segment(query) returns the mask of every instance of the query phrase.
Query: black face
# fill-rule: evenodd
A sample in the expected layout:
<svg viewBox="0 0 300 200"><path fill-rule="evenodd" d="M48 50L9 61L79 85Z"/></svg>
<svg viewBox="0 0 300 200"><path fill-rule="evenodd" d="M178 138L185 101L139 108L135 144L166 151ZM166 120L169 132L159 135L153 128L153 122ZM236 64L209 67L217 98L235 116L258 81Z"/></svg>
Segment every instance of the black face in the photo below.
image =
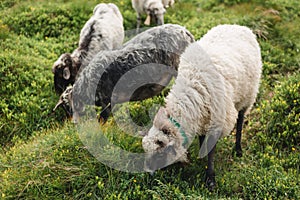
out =
<svg viewBox="0 0 300 200"><path fill-rule="evenodd" d="M69 84L73 84L74 82L74 77L72 76L73 72L72 59L70 54L63 54L60 58L59 64L58 64L52 68L54 68L53 74L54 72L54 85L56 93L59 94L63 93L63 92Z"/></svg>
<svg viewBox="0 0 300 200"><path fill-rule="evenodd" d="M54 78L54 82L55 90L57 94L62 94L63 92L69 84L73 84L72 83L69 78L69 80L64 79L61 75L63 72L57 71L59 72L55 73Z"/></svg>

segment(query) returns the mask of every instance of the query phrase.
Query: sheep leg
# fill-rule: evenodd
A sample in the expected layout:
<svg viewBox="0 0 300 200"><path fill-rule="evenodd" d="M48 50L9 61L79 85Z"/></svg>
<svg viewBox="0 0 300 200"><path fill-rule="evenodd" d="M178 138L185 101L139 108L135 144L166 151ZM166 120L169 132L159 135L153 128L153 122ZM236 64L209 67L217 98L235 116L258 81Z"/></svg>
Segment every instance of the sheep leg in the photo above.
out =
<svg viewBox="0 0 300 200"><path fill-rule="evenodd" d="M237 157L242 157L241 139L242 135L242 131L244 118L245 110L241 110L240 112L239 110L238 116L236 130L236 135L235 152Z"/></svg>
<svg viewBox="0 0 300 200"><path fill-rule="evenodd" d="M141 24L141 17L139 13L137 13L137 23L136 34L140 33L139 32L139 31Z"/></svg>
<svg viewBox="0 0 300 200"><path fill-rule="evenodd" d="M110 105L102 108L105 108L101 111L100 116L98 120L101 124L104 124L108 119L110 115L111 111L111 107Z"/></svg>
<svg viewBox="0 0 300 200"><path fill-rule="evenodd" d="M201 150L201 146L204 144L206 145L206 148L212 145L214 146L208 154L208 163L206 171L205 183L207 188L211 191L216 187L215 177L214 166L214 157L216 145L216 140L214 136L207 136L209 137L206 143L204 143L205 140L205 136L199 136L199 142L200 148Z"/></svg>
<svg viewBox="0 0 300 200"><path fill-rule="evenodd" d="M208 163L206 173L205 183L207 188L211 191L216 187L215 175L214 166L214 158L216 146L214 137L210 137L208 140L208 145L210 144L214 144L213 148L212 149L208 154Z"/></svg>

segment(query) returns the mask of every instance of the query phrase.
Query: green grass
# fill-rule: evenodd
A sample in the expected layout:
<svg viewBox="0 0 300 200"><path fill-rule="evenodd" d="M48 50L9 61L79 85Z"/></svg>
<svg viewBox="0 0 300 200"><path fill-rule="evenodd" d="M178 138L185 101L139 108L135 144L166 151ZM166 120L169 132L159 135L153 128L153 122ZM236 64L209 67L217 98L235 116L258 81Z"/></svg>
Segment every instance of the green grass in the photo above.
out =
<svg viewBox="0 0 300 200"><path fill-rule="evenodd" d="M94 7L100 1L58 0L39 1L25 0L1 0L0 5L0 93L0 199L300 199L299 139L300 131L299 111L300 87L300 59L299 55L300 43L299 33L300 29L299 2L295 0L178 0L173 8L168 9L165 18L166 23L177 23L186 27L199 39L208 30L216 25L226 23L248 25L257 35L261 46L263 61L263 73L260 90L256 104L246 119L242 144L244 149L243 158L237 158L230 156L234 145L234 134L218 142L215 165L217 175L216 179L218 186L215 191L209 192L205 187L203 180L205 173L206 159L198 159L199 148L196 140L190 148L191 164L184 166L177 164L159 171L153 176L146 173L130 173L118 171L101 164L87 149L80 139L78 129L69 121L64 119L64 113L60 110L56 113L50 113L58 98L54 91L51 69L53 63L61 53L70 52L76 47L80 30L85 22L90 16ZM130 152L143 152L140 138L133 137L129 134L132 130L119 128L111 118L103 128L107 138L114 144ZM130 111L133 118L139 124L150 125L146 109L152 108L153 104L164 103L161 96L141 102L130 103ZM135 29L135 15L129 0L116 1L123 15L126 30Z"/></svg>

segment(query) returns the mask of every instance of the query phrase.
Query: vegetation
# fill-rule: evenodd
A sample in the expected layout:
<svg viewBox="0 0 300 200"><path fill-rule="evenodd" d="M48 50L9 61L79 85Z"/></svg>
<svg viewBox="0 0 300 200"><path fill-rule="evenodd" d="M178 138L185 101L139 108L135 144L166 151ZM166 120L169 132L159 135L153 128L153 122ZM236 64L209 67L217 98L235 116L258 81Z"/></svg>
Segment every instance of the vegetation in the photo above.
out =
<svg viewBox="0 0 300 200"><path fill-rule="evenodd" d="M89 152L78 134L78 129L70 121L65 119L62 111L51 113L59 97L54 92L51 66L61 53L70 52L77 46L79 32L91 14L94 7L100 1L92 0L41 0L37 2L32 0L1 0L0 5L0 84L0 199L181 199L300 199L300 193L300 82L300 59L299 55L300 43L299 33L300 29L300 5L298 0L177 0L173 8L168 9L165 18L166 23L176 23L184 26L192 32L198 39L215 25L226 23L246 25L256 33L261 46L263 61L263 73L259 96L250 114L246 119L243 138L244 153L242 159L230 156L235 139L233 135L222 140L218 143L216 159L217 189L211 193L206 189L203 180L205 172L205 160L198 159L198 146L196 140L190 148L191 163L186 166L176 164L159 171L154 175L143 173L136 174L118 171L102 164ZM101 128L112 143L128 151L135 152L142 152L141 139L131 136L128 129L124 130L111 118L108 123ZM131 115L134 121L147 127L152 124L148 114L155 105L163 103L163 95L155 98L129 104ZM129 0L115 1L123 14L125 29L132 30L136 27L135 15Z"/></svg>

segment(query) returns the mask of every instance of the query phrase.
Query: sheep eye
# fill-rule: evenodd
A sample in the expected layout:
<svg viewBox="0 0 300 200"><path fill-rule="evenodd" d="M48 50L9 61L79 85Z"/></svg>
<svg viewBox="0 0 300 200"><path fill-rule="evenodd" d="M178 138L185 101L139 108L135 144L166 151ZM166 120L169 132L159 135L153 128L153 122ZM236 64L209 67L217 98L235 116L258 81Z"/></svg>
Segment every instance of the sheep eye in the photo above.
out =
<svg viewBox="0 0 300 200"><path fill-rule="evenodd" d="M166 146L165 145L162 141L158 140L155 141L155 142L158 146L162 147Z"/></svg>
<svg viewBox="0 0 300 200"><path fill-rule="evenodd" d="M162 131L164 134L169 136L170 134L171 136L171 131L168 129L164 128L163 130L162 128Z"/></svg>

